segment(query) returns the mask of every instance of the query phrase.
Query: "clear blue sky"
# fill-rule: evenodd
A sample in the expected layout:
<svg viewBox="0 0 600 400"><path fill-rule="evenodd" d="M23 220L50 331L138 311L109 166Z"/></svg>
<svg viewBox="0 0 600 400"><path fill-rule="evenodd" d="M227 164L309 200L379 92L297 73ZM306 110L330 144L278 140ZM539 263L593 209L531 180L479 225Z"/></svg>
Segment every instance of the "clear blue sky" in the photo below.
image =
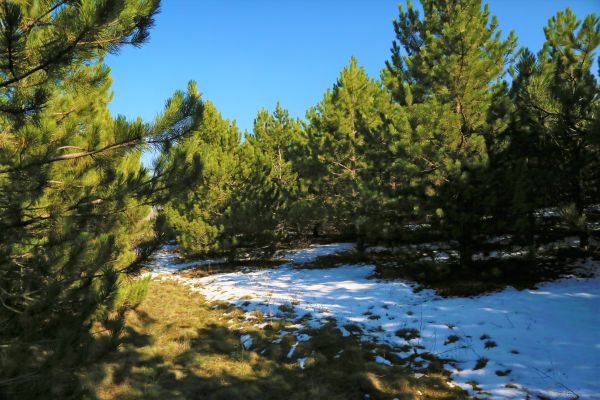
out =
<svg viewBox="0 0 600 400"><path fill-rule="evenodd" d="M112 68L114 99L110 106L111 111L131 119L140 116L148 122L161 110L166 99L177 89L185 89L189 80L196 80L204 98L212 101L225 117L236 120L240 128L251 130L256 112L261 108L273 109L278 100L294 116L303 117L306 110L320 100L325 90L334 83L340 71L353 54L371 76L377 77L387 58L394 35L391 20L397 16L399 0L252 0L164 0L149 42L140 48L124 48L118 56L109 56L105 62ZM489 0L491 11L497 16L503 32L516 31L520 44L538 52L544 41L543 29L549 17L569 5L580 19L592 12L600 13L600 0Z"/></svg>

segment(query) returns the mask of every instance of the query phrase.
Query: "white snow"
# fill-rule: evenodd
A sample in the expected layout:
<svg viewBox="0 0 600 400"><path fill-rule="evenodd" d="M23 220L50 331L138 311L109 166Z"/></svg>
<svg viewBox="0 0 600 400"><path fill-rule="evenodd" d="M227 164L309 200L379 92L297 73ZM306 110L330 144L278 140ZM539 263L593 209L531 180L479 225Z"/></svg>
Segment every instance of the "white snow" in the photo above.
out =
<svg viewBox="0 0 600 400"><path fill-rule="evenodd" d="M298 345L298 342L291 346L291 347L287 355L287 358L292 358L293 355Z"/></svg>
<svg viewBox="0 0 600 400"><path fill-rule="evenodd" d="M538 395L556 399L575 398L600 400L600 273L589 279L571 277L542 285L536 290L519 291L510 288L503 291L473 298L440 298L430 289L414 293L412 283L401 281L383 281L369 278L375 272L372 265L345 265L329 269L296 269L291 265L313 260L320 255L353 249L351 244L338 245L312 246L308 249L289 253L285 256L292 262L275 269L264 269L246 273L241 272L218 274L196 279L175 278L186 283L210 300L224 300L243 307L249 311L257 309L269 313L280 305L293 303L297 316L310 315L309 325L316 326L326 318L335 317L342 333L350 335L342 326L349 323L361 326L364 340L374 340L396 347L408 344L417 353L429 352L441 357L456 360L450 367L453 381L473 394L477 394L466 381L477 381L483 397L495 399L518 399ZM395 335L396 330L410 328L420 331L420 337L408 341ZM490 360L484 368L473 370L480 357ZM585 268L596 272L600 263L588 260ZM450 335L459 336L456 342L447 341ZM292 357L298 342L290 350L288 357ZM389 361L380 356L377 362ZM308 339L299 334L297 340Z"/></svg>
<svg viewBox="0 0 600 400"><path fill-rule="evenodd" d="M392 365L391 361L390 361L385 358L380 356L376 356L375 361L375 362L386 365L390 366Z"/></svg>
<svg viewBox="0 0 600 400"><path fill-rule="evenodd" d="M209 266L213 264L221 264L227 261L224 259L214 259L198 260L184 263L179 255L175 251L178 245L170 244L165 245L159 250L154 253L153 258L148 264L147 267L153 272L150 274L155 275L161 273L171 273L182 269L204 265Z"/></svg>
<svg viewBox="0 0 600 400"><path fill-rule="evenodd" d="M353 250L355 246L351 243L335 243L337 244L317 245L313 245L301 251L288 251L283 254L283 258L284 258L292 263L297 264L305 263L314 261L318 257L338 253L340 252Z"/></svg>
<svg viewBox="0 0 600 400"><path fill-rule="evenodd" d="M305 358L300 358L297 360L301 369L304 369L305 367L305 363L308 357L303 357Z"/></svg>
<svg viewBox="0 0 600 400"><path fill-rule="evenodd" d="M253 344L253 340L251 336L249 334L245 334L240 337L240 341L242 345L245 349L249 349L252 345Z"/></svg>
<svg viewBox="0 0 600 400"><path fill-rule="evenodd" d="M296 335L296 338L298 342L305 342L310 340L311 338L311 336L310 335L301 333Z"/></svg>

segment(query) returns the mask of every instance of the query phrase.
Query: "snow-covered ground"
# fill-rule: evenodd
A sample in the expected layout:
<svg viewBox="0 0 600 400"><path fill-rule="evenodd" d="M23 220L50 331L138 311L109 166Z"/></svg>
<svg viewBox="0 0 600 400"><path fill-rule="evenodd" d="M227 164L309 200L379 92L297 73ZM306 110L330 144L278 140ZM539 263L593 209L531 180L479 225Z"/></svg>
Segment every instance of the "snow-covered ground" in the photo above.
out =
<svg viewBox="0 0 600 400"><path fill-rule="evenodd" d="M274 269L219 274L197 279L177 277L210 300L222 300L242 306L248 310L259 310L272 315L280 304L293 308L298 316L310 314L309 324L318 325L327 317L335 318L343 334L351 334L343 326L350 323L362 327L364 340L375 340L397 348L411 346L410 352L429 352L438 356L455 360L455 364L449 364L454 382L482 398L522 399L530 395L534 398L539 395L554 399L600 399L600 273L589 279L571 277L542 285L536 290L519 291L512 289L473 298L441 298L428 290L413 293L413 285L407 282L370 279L375 269L370 265L346 265L329 269L297 269L292 265L310 261L318 256L351 249L351 244L316 246L285 254L290 263ZM399 329L415 329L420 332L419 337L407 341L395 334ZM587 260L582 267L596 272L600 263ZM475 369L477 361L488 360L484 368ZM474 391L469 381L476 381L481 392ZM379 362L390 363L387 359L378 356ZM164 265L162 271L172 269ZM170 262L166 256L162 262Z"/></svg>
<svg viewBox="0 0 600 400"><path fill-rule="evenodd" d="M152 259L147 266L152 272L150 273L153 275L164 273L172 273L182 269L204 265L221 264L225 262L225 259L217 259L197 260L189 262L181 262L182 258L175 252L177 249L177 245L173 244L163 245L163 247L154 253Z"/></svg>

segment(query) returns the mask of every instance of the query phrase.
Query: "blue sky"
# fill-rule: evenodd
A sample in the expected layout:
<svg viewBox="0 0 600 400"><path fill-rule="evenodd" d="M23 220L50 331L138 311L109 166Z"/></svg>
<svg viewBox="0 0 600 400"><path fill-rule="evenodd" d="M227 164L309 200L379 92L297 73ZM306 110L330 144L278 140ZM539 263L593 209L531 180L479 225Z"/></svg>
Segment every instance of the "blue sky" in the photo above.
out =
<svg viewBox="0 0 600 400"><path fill-rule="evenodd" d="M389 52L394 35L391 21L397 16L399 0L252 0L164 0L149 42L139 49L127 47L119 55L107 57L106 62L112 69L114 97L109 109L115 114L122 114L131 119L140 116L148 122L162 109L165 101L177 89L185 89L189 80L196 80L204 98L212 101L225 117L236 120L240 128L251 130L257 111L262 108L273 109L278 100L294 116L303 117L306 110L320 100L325 90L334 83L340 71L354 54L371 76L378 77ZM490 10L497 16L503 33L514 30L519 38L519 44L538 52L544 41L543 29L549 17L568 6L581 18L592 12L600 13L600 0L490 0Z"/></svg>

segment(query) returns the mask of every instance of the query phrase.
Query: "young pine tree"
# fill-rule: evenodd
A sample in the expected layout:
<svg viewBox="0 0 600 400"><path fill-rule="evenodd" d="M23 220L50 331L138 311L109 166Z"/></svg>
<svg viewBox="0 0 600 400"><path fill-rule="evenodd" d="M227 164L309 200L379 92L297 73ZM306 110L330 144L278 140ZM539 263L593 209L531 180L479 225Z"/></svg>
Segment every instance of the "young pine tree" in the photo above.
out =
<svg viewBox="0 0 600 400"><path fill-rule="evenodd" d="M138 299L143 290L126 290L137 298L128 300L125 291L127 272L134 270L143 253L142 248L148 238L150 226L146 219L150 206L175 189L173 176L187 177L186 171L158 167L153 176L140 163L141 150L151 145L161 147L188 133L196 123L198 97L192 84L189 94L178 93L168 102L164 112L151 124L113 119L107 107L110 97L110 71L100 63L103 55L128 43L135 45L143 43L158 6L156 1L127 0L116 2L81 0L76 2L66 1L24 2L5 1L0 6L0 127L0 322L0 398L77 398L77 367L92 360L104 346L114 344L119 335L124 307ZM94 336L95 329L111 333Z"/></svg>
<svg viewBox="0 0 600 400"><path fill-rule="evenodd" d="M226 236L234 251L238 247L257 246L266 248L266 252L272 252L278 243L288 240L293 233L292 219L290 211L297 195L299 186L297 176L292 167L291 159L301 129L298 122L289 117L289 113L278 104L272 115L266 110L260 110L254 122L253 135L247 135L242 146L236 172L236 183L225 226Z"/></svg>
<svg viewBox="0 0 600 400"><path fill-rule="evenodd" d="M384 117L379 109L385 102L385 94L380 84L367 76L363 68L358 66L356 59L352 58L349 65L343 69L334 87L326 92L321 102L307 112L308 125L305 130L306 156L304 163L298 165L302 177L308 184L310 189L314 194L314 207L320 210L321 225L331 227L339 233L356 235L362 240L362 232L367 221L365 206L365 196L367 191L365 178L374 179L372 183L376 185L377 172L373 170L375 161L373 156L382 145L374 142L380 139L384 123Z"/></svg>
<svg viewBox="0 0 600 400"><path fill-rule="evenodd" d="M519 240L528 245L531 250L530 255L534 257L536 246L535 239L538 228L536 211L544 207L553 206L557 186L554 181L553 162L555 156L554 147L544 134L546 127L546 116L529 106L531 91L539 73L536 58L528 49L523 49L522 54L516 66L510 91L510 97L513 108L510 117L510 122L505 132L504 136L508 144L502 151L496 154L493 160L496 172L496 188L495 195L497 202L495 213L498 219L504 221L502 228L516 232Z"/></svg>
<svg viewBox="0 0 600 400"><path fill-rule="evenodd" d="M417 171L421 171L421 182L416 187L418 193L427 196L422 211L425 215L436 213L452 237L458 240L462 266L471 266L475 234L486 212L486 171L490 149L494 144L496 136L506 124L505 117L492 106L506 96L506 83L502 81L515 46L515 38L512 33L503 41L495 17L491 17L487 5L483 7L481 0L421 0L424 13L423 19L409 1L406 12L401 5L398 20L394 22L396 38L392 48L392 57L384 76L384 81L398 103L406 107L412 129L409 153Z"/></svg>
<svg viewBox="0 0 600 400"><path fill-rule="evenodd" d="M600 44L600 19L593 13L580 22L569 8L551 18L544 30L546 37L544 47L538 56L537 75L527 87L528 100L527 105L532 113L538 113L544 120L544 140L553 143L554 151L548 154L555 166L555 178L559 187L559 192L555 200L563 209L567 221L579 235L581 247L585 248L588 244L585 210L586 205L598 201L600 182L598 172L600 168L598 160L600 149L595 139L597 134L596 125L598 105L600 101L600 89L596 78L591 70L596 50Z"/></svg>
<svg viewBox="0 0 600 400"><path fill-rule="evenodd" d="M169 163L184 163L192 166L196 159L202 160L195 184L172 196L160 212L159 223L159 230L174 236L183 251L189 254L227 250L227 244L221 240L226 220L226 211L229 206L236 177L234 173L239 161L240 134L236 125L223 118L212 103L206 101L203 106L202 119L199 129L190 136L173 147L167 156ZM184 161L175 155L185 154Z"/></svg>

